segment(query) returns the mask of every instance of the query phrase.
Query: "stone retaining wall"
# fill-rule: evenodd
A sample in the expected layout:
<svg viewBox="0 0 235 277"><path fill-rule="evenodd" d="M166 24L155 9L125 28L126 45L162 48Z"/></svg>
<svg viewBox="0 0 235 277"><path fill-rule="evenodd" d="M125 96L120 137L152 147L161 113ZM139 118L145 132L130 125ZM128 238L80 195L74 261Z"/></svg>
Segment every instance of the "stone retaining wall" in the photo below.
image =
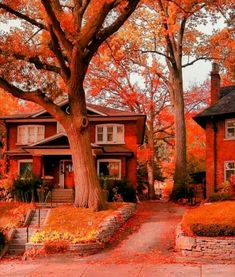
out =
<svg viewBox="0 0 235 277"><path fill-rule="evenodd" d="M197 257L217 257L221 259L230 260L235 260L235 237L191 237L186 235L182 230L179 224L176 231L176 249L180 251L184 256Z"/></svg>
<svg viewBox="0 0 235 277"><path fill-rule="evenodd" d="M126 203L124 207L121 208L116 211L114 211L112 215L104 219L104 220L100 225L98 229L98 232L95 238L95 242L86 243L80 244L70 244L69 246L69 250L72 251L78 251L81 255L93 254L98 252L105 247L105 245L111 238L114 234L135 212L136 208L136 204L130 203ZM36 244L30 242L26 244L26 250L29 250L33 248L40 249L44 248L43 247L43 243L38 243Z"/></svg>

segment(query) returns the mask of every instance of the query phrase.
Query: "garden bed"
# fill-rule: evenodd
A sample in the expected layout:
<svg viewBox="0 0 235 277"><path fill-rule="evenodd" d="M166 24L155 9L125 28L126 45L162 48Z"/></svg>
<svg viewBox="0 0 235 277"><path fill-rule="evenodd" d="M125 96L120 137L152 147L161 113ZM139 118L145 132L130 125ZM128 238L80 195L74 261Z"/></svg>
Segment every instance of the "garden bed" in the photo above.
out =
<svg viewBox="0 0 235 277"><path fill-rule="evenodd" d="M203 256L204 257L215 257L222 259L231 260L235 258L235 201L226 201L222 202L206 204L202 206L188 210L183 218L182 223L178 226L176 234L176 249L181 251L182 254L186 256L197 257Z"/></svg>
<svg viewBox="0 0 235 277"><path fill-rule="evenodd" d="M12 202L0 202L0 230L8 231L8 230L22 226L25 220L27 213L29 210L34 208L34 204L30 203Z"/></svg>
<svg viewBox="0 0 235 277"><path fill-rule="evenodd" d="M49 216L46 224L42 230L34 235L26 246L26 250L29 250L33 248L40 249L44 248L48 252L75 250L82 254L92 254L97 252L105 246L117 229L126 222L125 221L133 215L135 211L136 205L131 203L110 203L107 210L98 212L94 212L89 209L75 208L74 206L70 205L58 207L52 210Z"/></svg>

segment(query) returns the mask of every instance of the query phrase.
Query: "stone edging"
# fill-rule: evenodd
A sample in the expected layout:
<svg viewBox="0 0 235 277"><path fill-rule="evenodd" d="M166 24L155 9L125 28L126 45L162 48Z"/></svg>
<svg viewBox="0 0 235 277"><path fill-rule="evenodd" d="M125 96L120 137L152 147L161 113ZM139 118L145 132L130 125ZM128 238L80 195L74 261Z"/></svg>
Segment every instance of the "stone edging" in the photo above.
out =
<svg viewBox="0 0 235 277"><path fill-rule="evenodd" d="M204 237L194 236L196 237L187 236L183 231L179 223L176 230L176 250L179 250L184 256L195 257L217 257L221 259L227 260L231 260L235 259L235 237Z"/></svg>
<svg viewBox="0 0 235 277"><path fill-rule="evenodd" d="M116 211L114 211L112 215L105 218L103 222L99 225L98 232L95 238L95 242L85 243L81 244L70 244L69 247L69 251L78 251L80 255L81 254L84 255L93 254L98 252L105 247L105 245L111 238L114 234L135 212L136 208L136 204L130 203L126 203L126 205ZM32 243L30 242L26 244L26 250L29 250L34 248L37 249L42 249L43 247L43 243Z"/></svg>

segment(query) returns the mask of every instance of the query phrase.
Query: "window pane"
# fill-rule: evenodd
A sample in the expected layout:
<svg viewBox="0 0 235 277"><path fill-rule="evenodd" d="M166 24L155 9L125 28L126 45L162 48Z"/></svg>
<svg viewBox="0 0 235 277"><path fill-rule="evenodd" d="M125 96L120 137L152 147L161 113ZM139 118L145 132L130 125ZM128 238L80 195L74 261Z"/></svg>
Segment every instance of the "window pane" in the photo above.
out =
<svg viewBox="0 0 235 277"><path fill-rule="evenodd" d="M107 140L108 142L112 142L113 140L113 128L114 127L111 126L107 127Z"/></svg>
<svg viewBox="0 0 235 277"><path fill-rule="evenodd" d="M36 137L35 131L36 131L35 127L28 127L28 143L33 143L37 140L35 139Z"/></svg>
<svg viewBox="0 0 235 277"><path fill-rule="evenodd" d="M100 162L99 165L99 176L104 177L110 176L109 175L109 162Z"/></svg>
<svg viewBox="0 0 235 277"><path fill-rule="evenodd" d="M123 142L124 140L124 130L123 126L117 126L117 142Z"/></svg>
<svg viewBox="0 0 235 277"><path fill-rule="evenodd" d="M26 128L24 127L19 127L18 130L18 143L25 144L26 144Z"/></svg>
<svg viewBox="0 0 235 277"><path fill-rule="evenodd" d="M113 161L102 161L100 162L99 163L99 176L103 177L112 178L119 178L120 172L120 163L116 161L112 162Z"/></svg>
<svg viewBox="0 0 235 277"><path fill-rule="evenodd" d="M102 126L98 126L97 129L97 141L102 142L103 142L104 138L103 140L103 127Z"/></svg>
<svg viewBox="0 0 235 277"><path fill-rule="evenodd" d="M235 174L235 170L226 170L226 181L229 181L230 180L231 176Z"/></svg>
<svg viewBox="0 0 235 277"><path fill-rule="evenodd" d="M118 162L110 162L109 165L109 176L114 178L118 178L119 176L120 163Z"/></svg>
<svg viewBox="0 0 235 277"><path fill-rule="evenodd" d="M227 131L227 136L228 138L235 137L235 128L228 128Z"/></svg>
<svg viewBox="0 0 235 277"><path fill-rule="evenodd" d="M29 175L32 171L32 162L20 162L20 170L19 168L20 172L19 173L20 177L25 177Z"/></svg>

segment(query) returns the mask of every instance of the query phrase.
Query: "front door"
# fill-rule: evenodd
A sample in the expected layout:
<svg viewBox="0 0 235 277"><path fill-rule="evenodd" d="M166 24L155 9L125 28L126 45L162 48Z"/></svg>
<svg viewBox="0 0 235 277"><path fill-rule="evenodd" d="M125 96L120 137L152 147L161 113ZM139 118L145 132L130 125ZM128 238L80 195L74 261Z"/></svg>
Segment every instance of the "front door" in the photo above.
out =
<svg viewBox="0 0 235 277"><path fill-rule="evenodd" d="M73 165L71 160L61 160L60 165L61 170L60 175L60 181L61 187L65 188L70 188L74 187L74 178Z"/></svg>

